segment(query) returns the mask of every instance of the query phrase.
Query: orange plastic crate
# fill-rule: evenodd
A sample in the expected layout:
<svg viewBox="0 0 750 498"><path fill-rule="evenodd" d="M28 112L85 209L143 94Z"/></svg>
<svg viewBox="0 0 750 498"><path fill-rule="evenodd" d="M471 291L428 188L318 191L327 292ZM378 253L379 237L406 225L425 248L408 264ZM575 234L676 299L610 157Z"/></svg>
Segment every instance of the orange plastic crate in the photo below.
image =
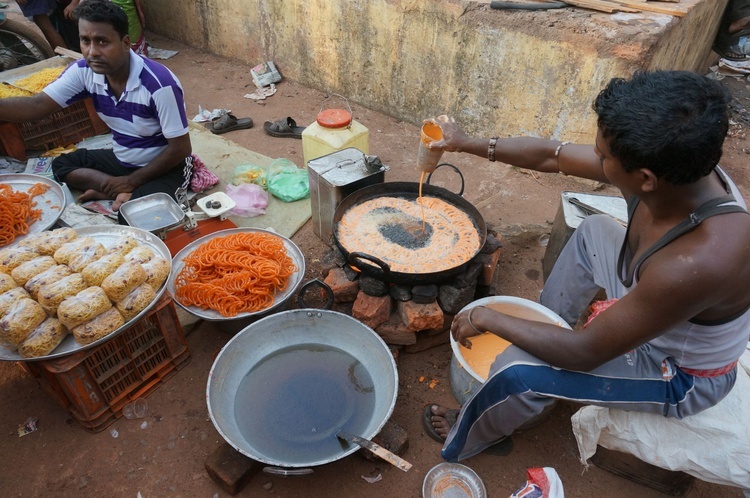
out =
<svg viewBox="0 0 750 498"><path fill-rule="evenodd" d="M29 362L20 362L24 369L38 381L43 388L85 428L92 432L100 432L122 415L122 407L134 399L147 396L185 365L189 357L189 350L171 298L165 296L154 307L149 314L109 341L98 347L58 359Z"/></svg>

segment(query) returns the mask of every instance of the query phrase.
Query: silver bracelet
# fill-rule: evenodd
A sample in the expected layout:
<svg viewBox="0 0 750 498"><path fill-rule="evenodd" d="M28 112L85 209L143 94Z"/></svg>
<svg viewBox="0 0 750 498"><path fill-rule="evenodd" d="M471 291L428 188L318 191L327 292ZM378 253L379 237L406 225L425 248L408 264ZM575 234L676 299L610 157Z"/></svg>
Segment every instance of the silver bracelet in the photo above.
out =
<svg viewBox="0 0 750 498"><path fill-rule="evenodd" d="M485 308L485 306L476 306L470 309L467 318L468 323L474 331L478 334L482 334L485 333L476 328L472 321L472 314L476 309L481 308Z"/></svg>
<svg viewBox="0 0 750 498"><path fill-rule="evenodd" d="M556 158L558 168L558 172L562 174L568 176L561 169L559 163L559 155L563 147L571 143L568 141L563 141L565 142L561 142L559 146L555 149L555 153L554 154Z"/></svg>
<svg viewBox="0 0 750 498"><path fill-rule="evenodd" d="M491 137L490 140L488 148L488 159L491 163L495 161L495 150L496 144L499 138L500 137Z"/></svg>

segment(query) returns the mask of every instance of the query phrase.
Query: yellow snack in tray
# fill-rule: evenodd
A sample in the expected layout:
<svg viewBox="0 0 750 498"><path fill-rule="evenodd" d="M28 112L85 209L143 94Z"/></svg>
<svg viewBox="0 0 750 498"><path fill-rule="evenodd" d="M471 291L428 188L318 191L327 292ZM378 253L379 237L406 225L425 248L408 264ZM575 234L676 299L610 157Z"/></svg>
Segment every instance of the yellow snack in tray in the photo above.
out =
<svg viewBox="0 0 750 498"><path fill-rule="evenodd" d="M10 274L0 273L0 293L4 292L13 288L18 287L18 284Z"/></svg>
<svg viewBox="0 0 750 498"><path fill-rule="evenodd" d="M77 238L60 246L54 253L54 258L58 263L67 265L73 256L88 247L98 244L92 237L88 236L87 237Z"/></svg>
<svg viewBox="0 0 750 498"><path fill-rule="evenodd" d="M40 92L50 83L58 78L65 68L65 66L60 66L58 67L46 68L36 72L24 78L14 81L14 86L36 93Z"/></svg>
<svg viewBox="0 0 750 498"><path fill-rule="evenodd" d="M16 267L23 263L40 256L38 252L30 248L16 245L0 249L0 273L10 274Z"/></svg>
<svg viewBox="0 0 750 498"><path fill-rule="evenodd" d="M40 273L54 266L57 264L52 256L40 256L24 263L23 263L11 271L11 275L18 285L22 286L26 284L28 280Z"/></svg>
<svg viewBox="0 0 750 498"><path fill-rule="evenodd" d="M144 283L137 287L121 300L115 303L115 307L119 310L126 322L129 321L149 305L154 299L156 295L152 286L147 283Z"/></svg>
<svg viewBox="0 0 750 498"><path fill-rule="evenodd" d="M125 321L123 317L115 307L111 307L106 311L102 313L90 321L74 328L71 332L78 343L82 345L86 345L96 341L117 330L120 326L124 325Z"/></svg>
<svg viewBox="0 0 750 498"><path fill-rule="evenodd" d="M146 282L152 287L154 291L157 291L166 280L168 278L170 270L170 263L165 259L159 256L156 256L148 262L141 264L147 275L147 279Z"/></svg>
<svg viewBox="0 0 750 498"><path fill-rule="evenodd" d="M118 253L124 256L133 249L137 247L139 244L135 237L129 234L126 234L116 239L114 244L108 249L107 254Z"/></svg>
<svg viewBox="0 0 750 498"><path fill-rule="evenodd" d="M124 257L125 261L135 261L141 264L146 263L152 259L155 255L154 251L150 247L146 246L138 246L127 253Z"/></svg>
<svg viewBox="0 0 750 498"><path fill-rule="evenodd" d="M48 315L52 316L56 314L59 304L67 297L72 296L88 287L79 273L74 273L70 275L50 284L43 285L38 291L37 298L39 303Z"/></svg>
<svg viewBox="0 0 750 498"><path fill-rule="evenodd" d="M111 307L112 304L103 289L95 286L86 288L75 295L65 298L59 305L57 309L57 316L60 321L66 328L70 330L82 324L91 320Z"/></svg>
<svg viewBox="0 0 750 498"><path fill-rule="evenodd" d="M17 97L21 97L32 96L33 92L20 88L11 85L3 82L4 83L0 83L0 99L4 98Z"/></svg>
<svg viewBox="0 0 750 498"><path fill-rule="evenodd" d="M97 260L105 254L106 250L102 244L98 242L90 245L87 244L69 258L68 265L74 272L80 272L89 264Z"/></svg>
<svg viewBox="0 0 750 498"><path fill-rule="evenodd" d="M53 317L47 317L40 325L36 327L26 339L18 345L18 353L23 358L32 358L45 356L51 353L63 340L67 336L68 331L59 320Z"/></svg>
<svg viewBox="0 0 750 498"><path fill-rule="evenodd" d="M102 282L101 286L104 290L111 301L116 302L121 300L134 289L146 281L147 277L146 273L142 266L136 261L126 261Z"/></svg>
<svg viewBox="0 0 750 498"><path fill-rule="evenodd" d="M30 298L24 298L13 303L0 321L0 343L3 343L14 349L29 336L31 332L45 320L47 316L40 304Z"/></svg>
<svg viewBox="0 0 750 498"><path fill-rule="evenodd" d="M44 255L54 255L55 251L61 247L65 243L70 242L78 236L73 228L64 227L50 231L45 231L28 237L19 242L19 246L30 248Z"/></svg>
<svg viewBox="0 0 750 498"><path fill-rule="evenodd" d="M31 278L25 283L24 288L35 300L38 299L38 290L44 285L56 282L72 274L72 270L67 265L56 265L38 274Z"/></svg>
<svg viewBox="0 0 750 498"><path fill-rule="evenodd" d="M20 287L15 287L11 289L4 292L0 295L0 318L4 316L5 314L15 302L21 299L30 297L28 292L24 288Z"/></svg>
<svg viewBox="0 0 750 498"><path fill-rule="evenodd" d="M114 252L103 256L97 260L87 265L81 272L82 276L88 285L93 286L100 286L104 279L113 273L118 267L124 263L124 257L118 252Z"/></svg>

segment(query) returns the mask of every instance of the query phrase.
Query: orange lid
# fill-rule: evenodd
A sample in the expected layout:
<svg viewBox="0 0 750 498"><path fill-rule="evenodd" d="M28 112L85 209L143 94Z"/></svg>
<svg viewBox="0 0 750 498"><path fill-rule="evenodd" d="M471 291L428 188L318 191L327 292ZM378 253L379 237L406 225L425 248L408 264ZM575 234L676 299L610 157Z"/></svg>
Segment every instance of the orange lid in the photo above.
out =
<svg viewBox="0 0 750 498"><path fill-rule="evenodd" d="M343 109L327 109L320 112L317 116L317 123L321 126L327 128L340 128L348 126L352 122L352 117L351 113Z"/></svg>

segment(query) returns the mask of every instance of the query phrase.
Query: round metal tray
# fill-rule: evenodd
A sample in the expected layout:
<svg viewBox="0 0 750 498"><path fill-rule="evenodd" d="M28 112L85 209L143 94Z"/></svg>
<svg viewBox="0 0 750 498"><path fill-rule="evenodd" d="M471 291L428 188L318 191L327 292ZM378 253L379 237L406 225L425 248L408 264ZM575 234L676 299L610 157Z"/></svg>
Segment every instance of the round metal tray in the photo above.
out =
<svg viewBox="0 0 750 498"><path fill-rule="evenodd" d="M246 227L218 231L200 238L187 245L174 256L172 262L172 271L167 282L167 288L174 301L189 313L208 321L232 321L266 314L278 308L283 304L294 294L301 283L305 273L305 262L304 257L299 247L290 240L272 231ZM267 308L256 312L242 312L233 317L225 317L217 311L209 309L202 309L196 306L187 306L181 303L175 296L175 278L185 266L184 259L199 246L213 239L239 233L267 233L282 239L288 254L292 259L298 270L290 276L286 288L276 294L273 304Z"/></svg>
<svg viewBox="0 0 750 498"><path fill-rule="evenodd" d="M28 234L15 236L13 244L29 236L46 230L55 224L66 207L66 198L63 189L57 182L42 176L31 174L19 173L17 174L0 174L0 184L6 184L11 186L15 191L28 192L31 187L37 183L41 183L49 187L46 192L33 198L33 202L36 202L35 209L42 209L42 214L41 218L30 225Z"/></svg>
<svg viewBox="0 0 750 498"><path fill-rule="evenodd" d="M480 477L470 468L462 464L450 463L440 463L432 468L426 475L423 483L422 492L423 498L487 498L487 491Z"/></svg>
<svg viewBox="0 0 750 498"><path fill-rule="evenodd" d="M112 246L120 236L129 234L135 237L140 244L148 246L167 261L171 261L171 255L165 244L154 234L137 228L117 225L98 225L78 228L75 229L79 237L91 236L106 247ZM148 313L155 303L159 301L166 288L166 281L157 292L153 301L140 313L110 334L88 345L81 345L77 343L72 335L68 335L57 348L48 355L34 358L22 358L16 351L12 351L0 345L0 360L17 361L37 361L53 359L65 356L95 347L110 340L135 323Z"/></svg>

